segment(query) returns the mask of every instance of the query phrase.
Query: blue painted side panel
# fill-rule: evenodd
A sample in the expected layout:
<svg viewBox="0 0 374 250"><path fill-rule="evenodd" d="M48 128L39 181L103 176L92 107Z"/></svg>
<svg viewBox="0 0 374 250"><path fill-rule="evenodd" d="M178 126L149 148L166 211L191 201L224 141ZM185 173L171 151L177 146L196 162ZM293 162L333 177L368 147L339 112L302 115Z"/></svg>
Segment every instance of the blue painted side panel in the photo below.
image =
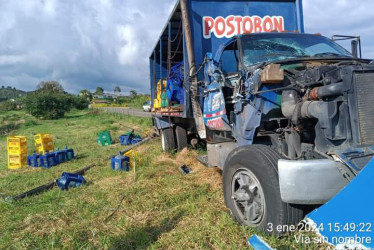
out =
<svg viewBox="0 0 374 250"><path fill-rule="evenodd" d="M255 250L273 250L263 239L256 235L252 235L248 240L248 244Z"/></svg>
<svg viewBox="0 0 374 250"><path fill-rule="evenodd" d="M372 159L358 175L339 193L328 202L306 216L317 224L317 227L322 225L324 230L320 230L320 233L324 236L328 238L329 242L335 244L334 240L339 238L333 238L336 237L358 237L361 239L371 239L371 243L364 242L362 245L370 248L374 248L374 201L373 197L374 187L374 159Z"/></svg>
<svg viewBox="0 0 374 250"><path fill-rule="evenodd" d="M214 18L219 16L226 17L231 15L238 16L257 16L261 17L270 16L282 16L284 19L284 29L292 31L297 30L304 33L302 22L298 17L302 17L302 14L298 8L299 4L295 4L301 1L298 0L294 1L240 1L239 0L233 1L217 0L213 1L201 0L193 0L189 2L192 12L191 18L193 39L194 41L195 59L198 64L202 64L205 54L208 52L213 52L213 55L217 51L220 45L228 40L230 38L217 38L216 36L212 35L211 39L205 39L203 36L203 26L202 21L204 16L210 16Z"/></svg>
<svg viewBox="0 0 374 250"><path fill-rule="evenodd" d="M204 122L207 127L213 130L224 131L231 131L231 127L229 126L229 122L227 118L224 98L221 87L218 83L213 83L208 85L205 91L208 92L207 96L205 97L204 104Z"/></svg>

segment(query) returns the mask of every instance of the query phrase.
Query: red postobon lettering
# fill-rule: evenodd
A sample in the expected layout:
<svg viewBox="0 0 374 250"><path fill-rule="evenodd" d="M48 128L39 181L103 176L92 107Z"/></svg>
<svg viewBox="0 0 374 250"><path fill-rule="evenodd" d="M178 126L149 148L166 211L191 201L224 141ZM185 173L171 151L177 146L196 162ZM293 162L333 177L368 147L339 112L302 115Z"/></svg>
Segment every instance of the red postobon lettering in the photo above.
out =
<svg viewBox="0 0 374 250"><path fill-rule="evenodd" d="M224 37L229 38L241 34L259 33L276 31L280 32L284 31L284 18L281 16L266 16L262 17L256 16L235 16L231 15L225 18L219 16L215 18L207 16L203 17L203 36L207 39L211 38L212 33L218 38L222 38Z"/></svg>

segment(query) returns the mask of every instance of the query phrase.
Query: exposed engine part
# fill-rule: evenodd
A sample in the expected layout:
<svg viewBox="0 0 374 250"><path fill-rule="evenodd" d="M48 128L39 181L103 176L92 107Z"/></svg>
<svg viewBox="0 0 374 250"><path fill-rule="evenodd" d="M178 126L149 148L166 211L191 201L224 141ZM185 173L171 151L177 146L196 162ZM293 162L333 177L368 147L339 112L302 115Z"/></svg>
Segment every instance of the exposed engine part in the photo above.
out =
<svg viewBox="0 0 374 250"><path fill-rule="evenodd" d="M299 94L294 90L288 90L282 92L282 102L281 106L282 112L284 116L291 119L293 115L297 104L301 102L301 98Z"/></svg>
<svg viewBox="0 0 374 250"><path fill-rule="evenodd" d="M323 65L321 66L312 67L305 69L307 70L300 71L296 73L296 81L297 85L304 87L308 87L315 86L323 84L326 85L333 82L338 82L342 80L340 69L338 66L334 65Z"/></svg>
<svg viewBox="0 0 374 250"><path fill-rule="evenodd" d="M264 84L277 84L281 83L284 79L284 70L282 69L280 64L270 64L266 66L261 73L261 83Z"/></svg>
<svg viewBox="0 0 374 250"><path fill-rule="evenodd" d="M345 89L345 86L343 82L338 82L340 83L336 83L320 87L316 87L311 90L309 94L309 98L312 100L319 100L324 98L333 96L342 95Z"/></svg>

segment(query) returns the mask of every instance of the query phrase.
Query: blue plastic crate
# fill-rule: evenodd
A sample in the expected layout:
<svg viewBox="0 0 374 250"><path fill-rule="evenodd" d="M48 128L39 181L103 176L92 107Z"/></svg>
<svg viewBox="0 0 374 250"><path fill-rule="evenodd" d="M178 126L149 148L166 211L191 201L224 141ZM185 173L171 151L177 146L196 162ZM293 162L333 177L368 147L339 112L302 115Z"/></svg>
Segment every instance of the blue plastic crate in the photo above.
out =
<svg viewBox="0 0 374 250"><path fill-rule="evenodd" d="M45 154L40 156L40 166L44 168L49 168L57 165L56 157L54 152L51 153L47 152Z"/></svg>
<svg viewBox="0 0 374 250"><path fill-rule="evenodd" d="M111 162L111 166L112 170L124 171L128 171L130 170L129 163L130 159L128 156L124 156L120 153L116 156L112 157Z"/></svg>
<svg viewBox="0 0 374 250"><path fill-rule="evenodd" d="M27 164L32 167L39 167L41 166L40 161L40 156L42 155L37 154L34 152L35 153L29 156L27 156Z"/></svg>
<svg viewBox="0 0 374 250"><path fill-rule="evenodd" d="M79 187L86 182L85 178L82 176L81 175L64 172L63 172L60 178L56 180L57 186L62 190L67 190L70 188Z"/></svg>

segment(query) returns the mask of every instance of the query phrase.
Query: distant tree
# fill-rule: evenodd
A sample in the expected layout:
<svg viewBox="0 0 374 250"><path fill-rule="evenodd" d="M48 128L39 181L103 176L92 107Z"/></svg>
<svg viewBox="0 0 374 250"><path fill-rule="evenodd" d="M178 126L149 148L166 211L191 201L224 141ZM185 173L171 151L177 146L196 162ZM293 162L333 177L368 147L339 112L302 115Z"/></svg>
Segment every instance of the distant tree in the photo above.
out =
<svg viewBox="0 0 374 250"><path fill-rule="evenodd" d="M135 98L138 94L135 90L131 90L130 92L130 96L133 98Z"/></svg>
<svg viewBox="0 0 374 250"><path fill-rule="evenodd" d="M36 91L27 95L24 102L26 111L35 117L42 119L57 119L62 118L65 114L67 112L74 108L81 110L87 108L90 102L85 98L80 97L69 94L41 91L42 92Z"/></svg>
<svg viewBox="0 0 374 250"><path fill-rule="evenodd" d="M114 89L114 93L120 93L121 92L121 88L118 86L117 85Z"/></svg>
<svg viewBox="0 0 374 250"><path fill-rule="evenodd" d="M37 91L40 92L47 92L60 93L64 93L64 90L62 86L59 82L55 81L41 81L37 86Z"/></svg>
<svg viewBox="0 0 374 250"><path fill-rule="evenodd" d="M79 92L79 96L83 97L90 101L91 101L93 97L91 92L86 89L84 89Z"/></svg>
<svg viewBox="0 0 374 250"><path fill-rule="evenodd" d="M102 95L104 93L104 89L101 87L97 87L95 93L97 95Z"/></svg>
<svg viewBox="0 0 374 250"><path fill-rule="evenodd" d="M0 88L4 89L6 87L4 85Z"/></svg>
<svg viewBox="0 0 374 250"><path fill-rule="evenodd" d="M25 100L25 108L27 112L36 117L42 119L57 119L63 117L66 112L70 111L72 105L70 100L66 97L69 95L59 93L42 91L38 92L39 91L32 93L28 94Z"/></svg>
<svg viewBox="0 0 374 250"><path fill-rule="evenodd" d="M81 96L70 96L71 100L71 108L74 108L79 110L83 110L87 108L89 108L88 107L90 100L88 98ZM92 98L92 93L91 96Z"/></svg>
<svg viewBox="0 0 374 250"><path fill-rule="evenodd" d="M11 86L7 86L7 89L11 89Z"/></svg>

